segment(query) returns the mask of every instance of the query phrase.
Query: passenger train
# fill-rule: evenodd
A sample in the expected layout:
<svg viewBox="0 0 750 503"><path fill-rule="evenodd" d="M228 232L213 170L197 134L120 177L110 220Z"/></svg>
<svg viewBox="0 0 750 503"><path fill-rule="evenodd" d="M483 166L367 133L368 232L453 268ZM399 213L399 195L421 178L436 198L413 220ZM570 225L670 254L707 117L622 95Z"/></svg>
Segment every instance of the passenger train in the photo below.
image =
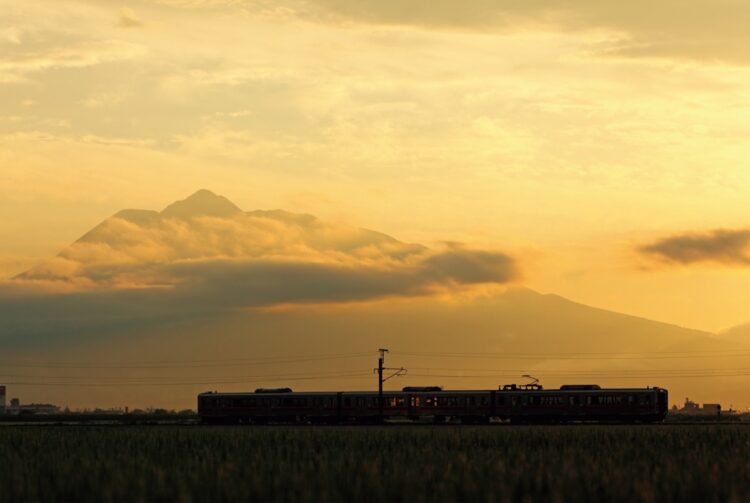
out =
<svg viewBox="0 0 750 503"><path fill-rule="evenodd" d="M388 391L382 393L382 406L377 392L294 392L289 388L260 388L253 392L235 393L206 392L198 395L198 412L204 424L265 424L288 423L323 424L369 424L398 421L459 422L463 424L487 424L491 422L531 423L550 422L658 422L665 418L668 407L668 391L659 387L638 388L602 388L597 385L565 385L557 389L544 389L539 384L525 385L503 385L496 390L479 390L449 391L437 386L419 387L406 387L399 391Z"/></svg>

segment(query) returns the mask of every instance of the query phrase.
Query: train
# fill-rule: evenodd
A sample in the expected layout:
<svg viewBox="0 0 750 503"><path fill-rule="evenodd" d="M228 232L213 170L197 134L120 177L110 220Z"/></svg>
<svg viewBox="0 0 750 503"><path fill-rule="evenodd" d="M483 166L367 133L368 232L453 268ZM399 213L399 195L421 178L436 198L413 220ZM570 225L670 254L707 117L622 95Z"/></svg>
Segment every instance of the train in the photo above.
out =
<svg viewBox="0 0 750 503"><path fill-rule="evenodd" d="M526 385L502 385L495 390L446 390L438 386L405 387L400 391L385 391L380 395L374 391L295 392L290 388L259 388L252 392L205 392L198 395L198 414L204 424L376 424L384 422L418 422L484 424L503 422L516 423L603 422L633 422L650 423L663 421L668 411L668 390L658 387L634 388L603 388L595 384L564 385L557 389L545 389L538 384Z"/></svg>

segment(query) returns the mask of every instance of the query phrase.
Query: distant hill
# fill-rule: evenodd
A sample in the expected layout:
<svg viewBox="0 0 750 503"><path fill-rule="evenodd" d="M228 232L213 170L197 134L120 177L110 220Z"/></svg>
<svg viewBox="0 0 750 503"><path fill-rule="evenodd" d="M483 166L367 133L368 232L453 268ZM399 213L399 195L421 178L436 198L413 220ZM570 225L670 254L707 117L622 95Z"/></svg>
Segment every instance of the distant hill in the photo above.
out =
<svg viewBox="0 0 750 503"><path fill-rule="evenodd" d="M674 392L673 403L688 396L698 401L733 401L750 394L742 368L750 368L750 326L737 327L721 336L583 305L556 295L539 293L514 284L515 259L501 252L451 247L440 251L401 241L382 233L279 210L244 211L225 198L203 190L160 211L128 209L111 216L49 260L41 262L0 291L0 339L7 354L14 350L25 358L48 358L72 361L120 360L129 361L155 360L218 361L246 358L249 364L205 369L201 378L232 377L222 389L289 384L300 389L338 388L370 388L376 348L392 348L388 364L408 367L409 375L387 384L435 384L450 387L493 387L531 373L548 386L585 381L611 386L665 386ZM181 408L192 404L192 394L204 386L198 385L164 401L163 390L133 387L86 391L87 399L110 399L114 393L128 403ZM266 364L256 358L326 354L359 354L331 361L313 358ZM79 404L75 390L57 389L58 400ZM341 377L306 381L303 376L345 370ZM704 377L712 369L727 370L725 378ZM131 370L130 375L151 378L153 370ZM166 370L163 375L187 374L189 369ZM112 371L89 370L88 374L108 377ZM237 375L246 376L242 384L235 383ZM45 399L40 389L33 399Z"/></svg>
<svg viewBox="0 0 750 503"><path fill-rule="evenodd" d="M723 341L748 345L750 345L750 323L748 323L733 327L720 333L719 338Z"/></svg>

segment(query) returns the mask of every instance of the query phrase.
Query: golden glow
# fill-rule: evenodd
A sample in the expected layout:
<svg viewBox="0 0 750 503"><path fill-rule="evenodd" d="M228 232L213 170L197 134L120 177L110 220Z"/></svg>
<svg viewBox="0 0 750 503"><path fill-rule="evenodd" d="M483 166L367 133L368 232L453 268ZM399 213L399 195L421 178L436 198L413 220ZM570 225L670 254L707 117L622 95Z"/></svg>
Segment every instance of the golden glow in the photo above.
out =
<svg viewBox="0 0 750 503"><path fill-rule="evenodd" d="M750 93L750 46L745 32L750 8L736 1L578 2L478 0L471 8L454 1L326 0L139 0L128 2L68 0L0 1L0 277L7 278L36 267L37 281L76 277L76 288L96 286L103 266L227 257L271 239L274 259L389 267L391 250L363 250L360 255L328 255L284 228L272 229L206 220L192 228L139 229L115 219L109 231L134 245L126 250L82 244L52 258L97 224L124 208L159 209L204 187L225 196L245 210L281 208L322 218L332 243L359 226L382 231L405 243L421 243L438 253L461 244L468 250L492 250L514 258L524 286L595 306L715 333L750 320L750 266L741 259L669 264L642 253L643 248L673 236L748 228ZM159 285L165 279L132 270L115 277L109 287L130 288ZM478 290L434 286L444 301L461 303ZM250 306L274 314L295 311L286 297L274 305ZM389 291L366 300L378 307L402 293ZM338 298L316 306L340 309L350 301ZM217 244L230 230L235 237Z"/></svg>

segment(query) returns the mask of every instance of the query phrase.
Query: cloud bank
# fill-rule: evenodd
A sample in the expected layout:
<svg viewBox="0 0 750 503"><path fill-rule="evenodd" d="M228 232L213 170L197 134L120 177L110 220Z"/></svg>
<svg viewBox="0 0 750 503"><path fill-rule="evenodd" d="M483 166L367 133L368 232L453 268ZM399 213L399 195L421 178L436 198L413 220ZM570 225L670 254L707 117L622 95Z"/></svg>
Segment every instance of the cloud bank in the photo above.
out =
<svg viewBox="0 0 750 503"><path fill-rule="evenodd" d="M745 64L749 62L747 25L750 20L750 4L734 0L696 1L665 0L658 2L639 0L620 2L593 0L474 0L468 3L449 0L415 0L408 2L393 0L288 0L274 6L285 13L319 22L418 26L428 28L491 32L553 31L561 32L582 31L598 32L607 31L613 35L612 42L598 48L602 55L637 58L659 57L730 62ZM207 7L230 6L261 13L272 11L266 0L166 0L169 5L187 7Z"/></svg>
<svg viewBox="0 0 750 503"><path fill-rule="evenodd" d="M642 253L668 262L687 265L702 262L713 262L731 266L750 266L750 230L715 230L710 232L701 234L693 233L678 235L666 238L640 248Z"/></svg>
<svg viewBox="0 0 750 503"><path fill-rule="evenodd" d="M535 1L513 0L478 0L467 4L448 0L405 2L394 0L312 0L313 4L332 15L355 20L394 24L409 24L449 28L477 29L487 31L522 31L526 29L541 29L561 31L608 30L620 35L618 40L599 49L602 54L624 57L663 57L738 62L746 65L750 60L747 50L748 38L746 27L750 19L750 5L732 0L701 0L686 2L677 0L613 2L594 0L545 0Z"/></svg>
<svg viewBox="0 0 750 503"><path fill-rule="evenodd" d="M50 341L60 337L122 331L228 313L243 309L281 305L359 302L392 297L414 297L457 292L481 285L503 285L519 277L517 261L503 252L468 249L455 244L437 252L417 244L405 243L375 231L324 222L312 216L279 211L244 212L224 198L203 190L187 199L169 206L163 211L125 210L106 220L55 257L41 263L0 287L0 340L21 345L25 340Z"/></svg>

